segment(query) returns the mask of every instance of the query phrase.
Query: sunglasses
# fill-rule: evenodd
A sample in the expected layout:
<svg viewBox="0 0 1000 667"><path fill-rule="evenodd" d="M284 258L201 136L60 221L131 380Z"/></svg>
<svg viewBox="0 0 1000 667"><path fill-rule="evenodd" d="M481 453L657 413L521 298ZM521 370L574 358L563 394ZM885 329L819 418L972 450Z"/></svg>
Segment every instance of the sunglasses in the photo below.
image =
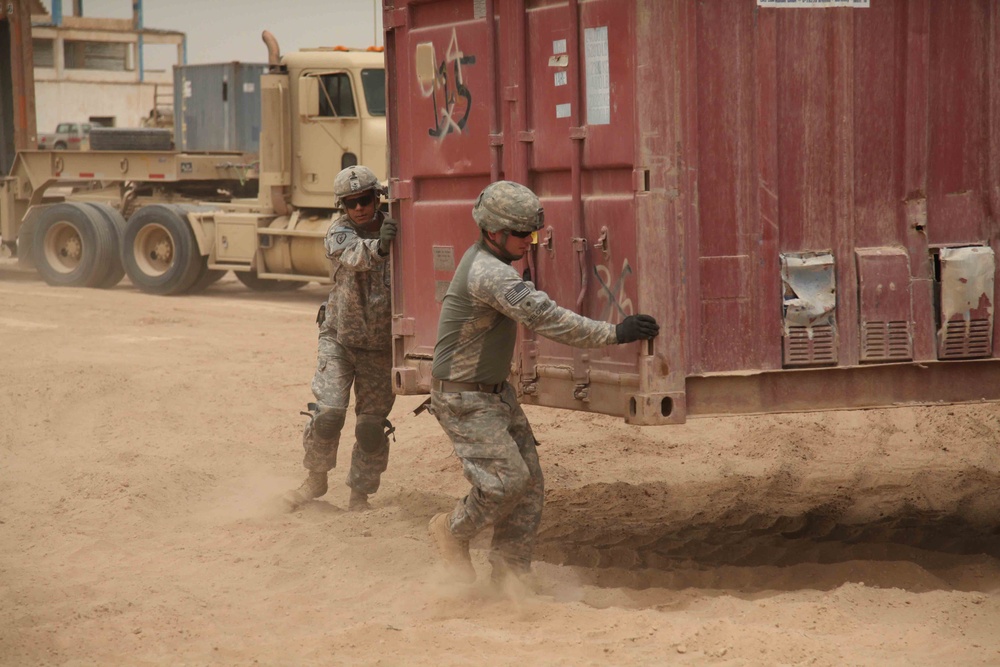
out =
<svg viewBox="0 0 1000 667"><path fill-rule="evenodd" d="M532 231L518 231L510 230L510 235L518 238L523 239L533 235L536 232Z"/></svg>
<svg viewBox="0 0 1000 667"><path fill-rule="evenodd" d="M359 206L364 207L370 205L374 200L374 194L369 193L353 199L342 199L345 209L349 210Z"/></svg>

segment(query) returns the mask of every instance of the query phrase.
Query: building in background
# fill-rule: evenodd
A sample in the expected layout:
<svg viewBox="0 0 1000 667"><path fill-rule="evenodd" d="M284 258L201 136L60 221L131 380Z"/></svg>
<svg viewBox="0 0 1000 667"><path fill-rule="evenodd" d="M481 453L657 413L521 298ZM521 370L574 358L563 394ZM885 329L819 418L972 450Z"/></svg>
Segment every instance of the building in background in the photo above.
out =
<svg viewBox="0 0 1000 667"><path fill-rule="evenodd" d="M173 69L150 70L143 67L147 48L170 49L176 52L175 65L185 65L186 37L184 32L150 29L143 26L142 0L132 0L133 14L132 19L84 17L82 0L52 0L50 13L40 0L30 0L31 10L37 130L50 133L59 122L76 122L118 127L135 127L167 124L156 122L170 109L173 96Z"/></svg>

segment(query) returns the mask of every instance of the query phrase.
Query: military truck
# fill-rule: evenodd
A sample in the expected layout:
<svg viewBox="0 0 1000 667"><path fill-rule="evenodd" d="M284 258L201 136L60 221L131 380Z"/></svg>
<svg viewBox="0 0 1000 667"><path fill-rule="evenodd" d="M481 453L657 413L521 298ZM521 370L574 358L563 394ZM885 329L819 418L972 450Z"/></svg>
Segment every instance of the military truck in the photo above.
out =
<svg viewBox="0 0 1000 667"><path fill-rule="evenodd" d="M380 48L352 49L341 47L307 49L282 56L276 39L265 30L269 70L262 78L260 155L166 151L93 150L88 152L20 151L8 177L0 179L0 240L4 249L35 269L49 284L106 288L117 284L125 273L136 287L151 294L174 295L200 289L230 270L249 288L263 290L294 288L310 281L329 283L329 272L322 241L335 215L334 176L343 167L363 163L384 179L386 167L384 59Z"/></svg>

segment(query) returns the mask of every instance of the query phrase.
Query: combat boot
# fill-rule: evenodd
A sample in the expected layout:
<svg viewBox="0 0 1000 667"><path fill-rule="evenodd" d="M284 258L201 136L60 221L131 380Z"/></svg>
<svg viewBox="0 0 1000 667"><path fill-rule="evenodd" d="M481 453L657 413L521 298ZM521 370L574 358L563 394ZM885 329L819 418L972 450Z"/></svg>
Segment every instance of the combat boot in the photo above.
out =
<svg viewBox="0 0 1000 667"><path fill-rule="evenodd" d="M349 501L348 510L355 512L367 511L373 508L371 506L368 502L368 494L352 488Z"/></svg>
<svg viewBox="0 0 1000 667"><path fill-rule="evenodd" d="M471 561L468 541L460 540L453 535L449 527L448 513L439 513L433 517L429 523L428 529L442 559L456 577L462 583L473 583L476 579L476 573Z"/></svg>
<svg viewBox="0 0 1000 667"><path fill-rule="evenodd" d="M323 496L328 490L328 473L310 471L305 481L296 489L285 494L283 499L289 511L294 511L310 500L316 498Z"/></svg>

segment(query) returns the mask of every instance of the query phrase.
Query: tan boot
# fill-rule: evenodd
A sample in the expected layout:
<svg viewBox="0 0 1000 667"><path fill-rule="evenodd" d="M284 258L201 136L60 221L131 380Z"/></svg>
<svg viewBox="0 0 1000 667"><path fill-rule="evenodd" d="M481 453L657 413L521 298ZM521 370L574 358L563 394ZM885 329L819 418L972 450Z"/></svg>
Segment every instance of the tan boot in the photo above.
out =
<svg viewBox="0 0 1000 667"><path fill-rule="evenodd" d="M327 492L328 486L328 474L325 472L318 472L310 471L306 479L297 489L290 491L283 496L282 499L286 506L288 511L294 511L312 499L323 496Z"/></svg>
<svg viewBox="0 0 1000 667"><path fill-rule="evenodd" d="M463 583L473 583L476 579L476 573L471 561L468 542L457 539L452 533L449 527L448 513L441 513L434 516L429 523L428 528L430 535L438 550L440 556L459 581Z"/></svg>
<svg viewBox="0 0 1000 667"><path fill-rule="evenodd" d="M355 512L367 511L372 509L371 505L368 502L368 494L365 493L352 488L349 501L348 510Z"/></svg>

